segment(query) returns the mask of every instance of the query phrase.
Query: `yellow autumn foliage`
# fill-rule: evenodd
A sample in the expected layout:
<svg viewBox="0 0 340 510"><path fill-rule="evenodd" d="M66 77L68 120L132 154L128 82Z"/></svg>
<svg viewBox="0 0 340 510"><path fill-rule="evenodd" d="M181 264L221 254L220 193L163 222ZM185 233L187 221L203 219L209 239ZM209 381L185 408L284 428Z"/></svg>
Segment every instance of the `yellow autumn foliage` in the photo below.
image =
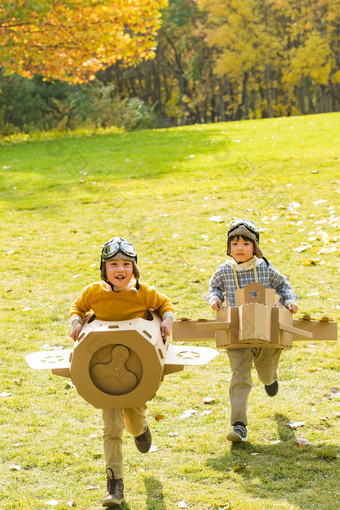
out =
<svg viewBox="0 0 340 510"><path fill-rule="evenodd" d="M44 9L37 6L36 10L0 7L0 63L4 66L6 73L16 72L30 78L34 73L39 73L50 79L66 80L74 83L86 81L99 70L120 61L127 63L134 63L142 59L152 58L155 54L155 36L160 24L160 9L166 6L168 0L108 0L104 3L97 1L73 0L69 2L47 2Z"/></svg>

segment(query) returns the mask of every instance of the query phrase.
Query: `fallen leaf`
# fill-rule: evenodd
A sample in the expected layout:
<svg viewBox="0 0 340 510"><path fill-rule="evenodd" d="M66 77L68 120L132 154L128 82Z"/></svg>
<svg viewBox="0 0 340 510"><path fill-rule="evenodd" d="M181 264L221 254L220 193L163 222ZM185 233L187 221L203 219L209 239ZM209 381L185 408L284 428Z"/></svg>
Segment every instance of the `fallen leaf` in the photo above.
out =
<svg viewBox="0 0 340 510"><path fill-rule="evenodd" d="M100 488L97 486L89 486L85 488L87 489L85 490L96 490Z"/></svg>
<svg viewBox="0 0 340 510"><path fill-rule="evenodd" d="M221 216L213 216L209 218L209 220L214 222L221 223L223 222L223 218L222 220Z"/></svg>
<svg viewBox="0 0 340 510"><path fill-rule="evenodd" d="M7 288L6 291L6 293L8 293L12 291L12 289L11 288Z"/></svg>
<svg viewBox="0 0 340 510"><path fill-rule="evenodd" d="M181 419L186 419L188 418L197 412L196 410L187 410L185 411L184 411L182 415L178 418Z"/></svg>
<svg viewBox="0 0 340 510"><path fill-rule="evenodd" d="M336 387L332 387L330 390L330 393L328 395L329 398L340 398L340 388Z"/></svg>
<svg viewBox="0 0 340 510"><path fill-rule="evenodd" d="M319 370L323 370L322 369L315 366L310 366L312 367L307 367L307 370L310 372L314 372Z"/></svg>
<svg viewBox="0 0 340 510"><path fill-rule="evenodd" d="M297 440L301 448L302 447L307 446L311 444L311 442L303 437L297 437Z"/></svg>
<svg viewBox="0 0 340 510"><path fill-rule="evenodd" d="M46 501L45 504L51 506L56 506L60 503L59 502L58 500L49 500L51 501Z"/></svg>
<svg viewBox="0 0 340 510"><path fill-rule="evenodd" d="M244 463L242 464L238 464L240 465L233 466L232 470L235 471L239 471L245 469L247 465L248 464Z"/></svg>
<svg viewBox="0 0 340 510"><path fill-rule="evenodd" d="M174 432L170 432L167 434L171 437L173 437L178 436L178 432L176 431Z"/></svg>
<svg viewBox="0 0 340 510"><path fill-rule="evenodd" d="M296 248L293 250L299 253L305 251L307 249L312 247L313 246L309 244L305 242L303 243L302 243Z"/></svg>
<svg viewBox="0 0 340 510"><path fill-rule="evenodd" d="M21 467L22 466L13 464L9 466L9 469L13 471L20 471L21 469Z"/></svg>
<svg viewBox="0 0 340 510"><path fill-rule="evenodd" d="M321 200L313 201L312 204L316 206L321 204L323 203L327 203L327 200L319 199Z"/></svg>
<svg viewBox="0 0 340 510"><path fill-rule="evenodd" d="M213 413L213 411L207 410L203 411L199 414L202 415L209 415Z"/></svg>
<svg viewBox="0 0 340 510"><path fill-rule="evenodd" d="M12 394L8 392L2 392L0 395L0 397L4 397L5 398L11 396Z"/></svg>
<svg viewBox="0 0 340 510"><path fill-rule="evenodd" d="M152 445L149 451L151 453L158 451L159 451L159 449L157 445Z"/></svg>
<svg viewBox="0 0 340 510"><path fill-rule="evenodd" d="M185 501L182 501L178 502L178 508L182 508L183 509L188 508L188 506Z"/></svg>
<svg viewBox="0 0 340 510"><path fill-rule="evenodd" d="M206 404L210 404L215 402L215 398L213 397L207 397L203 399L203 403Z"/></svg>
<svg viewBox="0 0 340 510"><path fill-rule="evenodd" d="M339 251L337 247L334 245L330 245L332 246L326 246L320 249L317 253L320 254L325 254L334 252Z"/></svg>
<svg viewBox="0 0 340 510"><path fill-rule="evenodd" d="M165 418L165 415L161 414L156 414L154 417L156 421L160 421Z"/></svg>
<svg viewBox="0 0 340 510"><path fill-rule="evenodd" d="M286 425L292 429L297 429L299 427L305 426L305 422L302 421L298 422L290 421L288 421L287 420Z"/></svg>
<svg viewBox="0 0 340 510"><path fill-rule="evenodd" d="M318 265L322 265L326 263L327 262L323 259L319 258L309 258L307 259L303 259L301 263L301 265L306 266Z"/></svg>

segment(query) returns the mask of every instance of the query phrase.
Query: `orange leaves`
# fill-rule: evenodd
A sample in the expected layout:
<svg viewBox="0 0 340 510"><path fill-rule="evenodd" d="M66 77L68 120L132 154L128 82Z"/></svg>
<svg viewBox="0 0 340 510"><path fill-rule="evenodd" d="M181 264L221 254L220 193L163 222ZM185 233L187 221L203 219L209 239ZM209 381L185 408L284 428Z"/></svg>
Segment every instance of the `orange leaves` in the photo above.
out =
<svg viewBox="0 0 340 510"><path fill-rule="evenodd" d="M0 26L0 61L8 72L17 72L30 78L34 73L39 73L50 79L59 79L77 83L93 79L94 73L120 60L126 63L133 63L142 58L146 59L154 56L155 35L160 23L160 9L166 6L167 0L108 0L104 5L99 2L88 2L84 0L74 0L65 4L61 2L55 3L50 9L43 12L17 12L15 17L5 19Z"/></svg>

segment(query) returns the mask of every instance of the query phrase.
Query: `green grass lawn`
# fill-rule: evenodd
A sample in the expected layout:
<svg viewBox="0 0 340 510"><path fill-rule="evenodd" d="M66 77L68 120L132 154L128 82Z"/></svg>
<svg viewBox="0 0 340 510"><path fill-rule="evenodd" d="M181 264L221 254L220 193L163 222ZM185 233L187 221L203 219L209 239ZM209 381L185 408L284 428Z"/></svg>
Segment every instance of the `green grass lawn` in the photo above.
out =
<svg viewBox="0 0 340 510"><path fill-rule="evenodd" d="M340 114L249 121L138 132L59 137L13 144L0 140L1 273L0 302L1 315L0 430L0 509L99 509L105 490L100 412L82 400L66 380L52 375L49 371L31 371L24 358L28 353L56 346L72 346L68 336L68 312L70 304L86 284L99 279L99 262L102 243L114 235L126 237L136 245L142 279L173 299L178 317L211 318L215 316L203 300L212 273L225 258L227 225L233 217L245 216L255 221L261 229L260 244L265 255L290 281L299 298L299 316L307 312L317 319L327 315L340 322L339 263L340 233L340 160L339 141ZM154 399L149 402L149 423L157 450L144 456L136 452L131 435L124 435L126 503L122 510L231 509L270 510L333 510L339 506L339 394L340 380L339 346L336 342L302 342L283 354L280 366L280 393L270 400L255 375L249 402L249 442L235 447L226 442L229 425L228 386L231 374L226 354L222 352L212 363L200 368L189 368L166 377ZM306 423L293 431L285 423L290 420ZM311 445L300 448L298 438L303 436ZM190 418L181 419L184 410L196 410ZM213 397L211 404L204 404L205 397ZM159 421L154 418L158 413L165 417Z"/></svg>

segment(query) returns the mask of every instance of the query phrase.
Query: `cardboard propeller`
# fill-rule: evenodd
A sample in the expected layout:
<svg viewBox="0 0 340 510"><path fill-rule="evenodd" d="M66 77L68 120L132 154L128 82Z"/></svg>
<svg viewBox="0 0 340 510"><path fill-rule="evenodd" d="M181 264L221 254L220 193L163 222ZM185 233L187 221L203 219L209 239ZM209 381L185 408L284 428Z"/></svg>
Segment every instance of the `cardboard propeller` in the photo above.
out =
<svg viewBox="0 0 340 510"><path fill-rule="evenodd" d="M150 312L147 319L139 318L127 321L111 322L97 320L93 314L85 320L81 333L73 349L36 352L26 356L26 360L32 369L51 369L53 374L71 378L79 394L89 403L98 408L114 408L139 407L154 396L160 385L164 375L183 370L185 365L202 365L208 363L218 355L217 351L208 347L185 346L175 346L162 338L160 330L161 319L156 313Z"/></svg>
<svg viewBox="0 0 340 510"><path fill-rule="evenodd" d="M265 288L261 283L252 283L241 289L236 290L235 305L216 313L216 320L193 320L183 319L179 321L174 321L173 328L173 340L191 340L195 341L208 338L215 339L217 347L230 348L260 347L290 349L294 341L303 340L337 340L337 324L326 317L320 320L312 320L308 314L301 319L294 319L290 311L284 308L275 306L275 290Z"/></svg>

